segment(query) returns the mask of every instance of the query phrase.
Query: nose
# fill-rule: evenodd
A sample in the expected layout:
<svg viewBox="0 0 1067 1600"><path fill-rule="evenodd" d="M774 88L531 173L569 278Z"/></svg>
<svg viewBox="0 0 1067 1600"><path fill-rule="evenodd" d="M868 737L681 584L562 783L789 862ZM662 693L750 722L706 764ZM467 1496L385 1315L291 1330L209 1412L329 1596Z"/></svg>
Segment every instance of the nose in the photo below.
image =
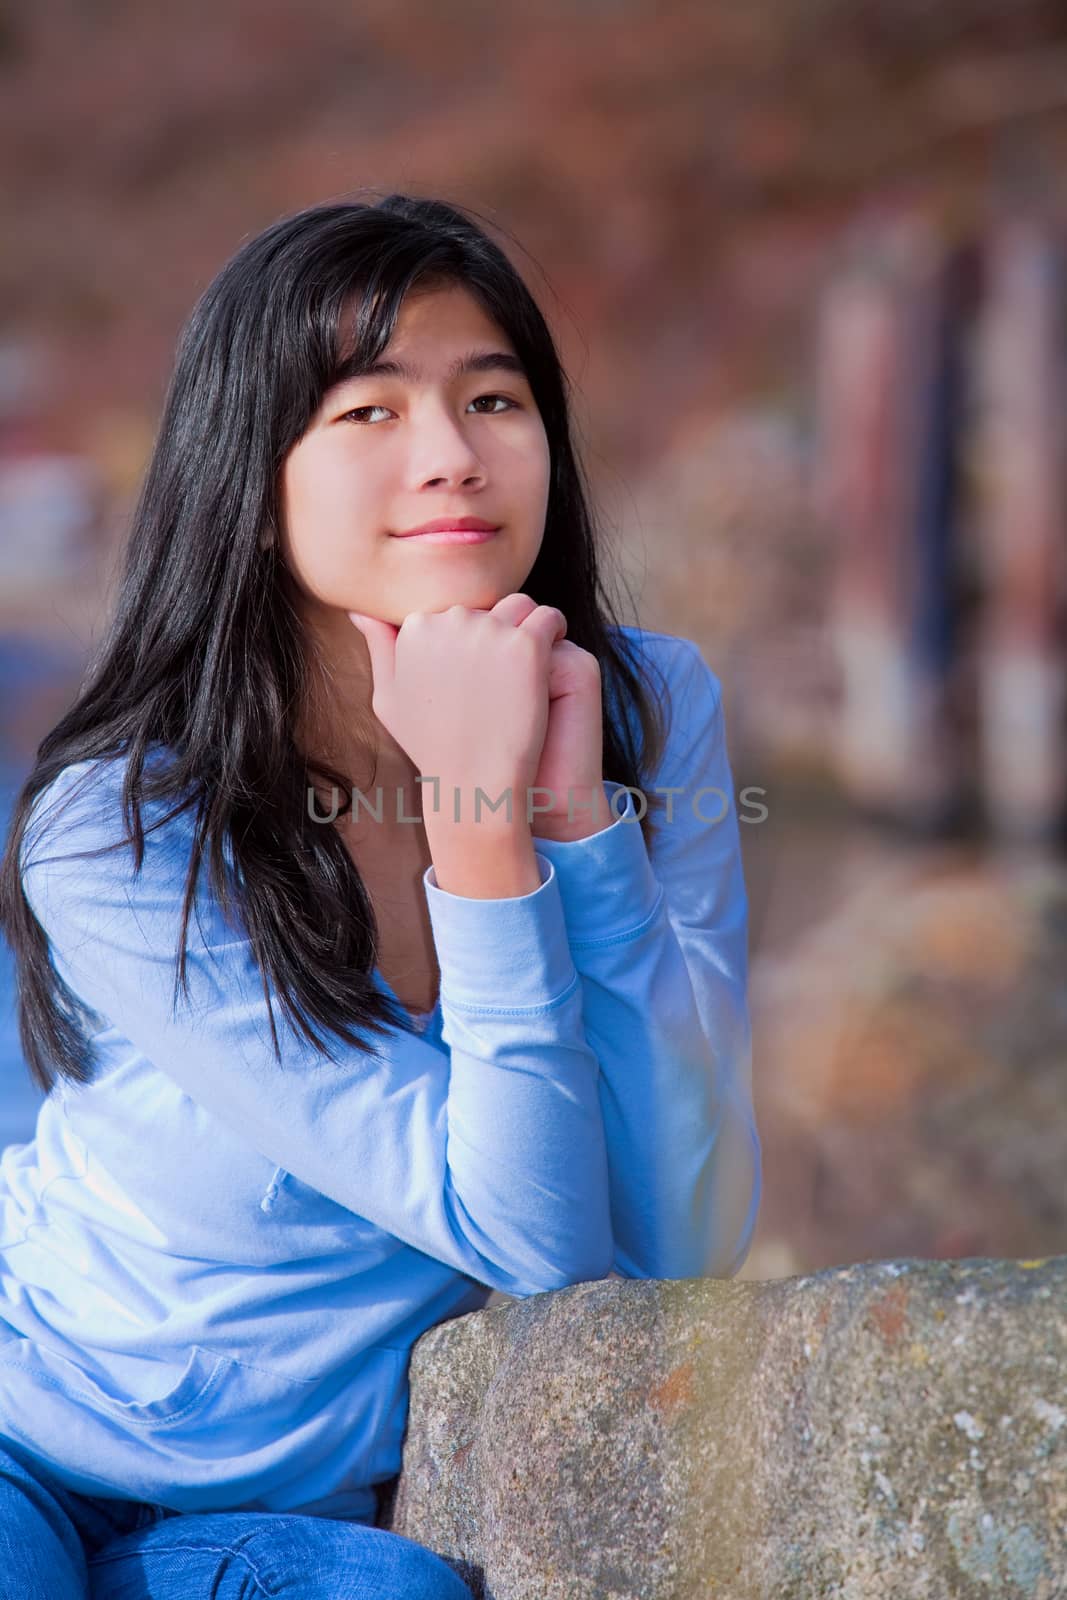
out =
<svg viewBox="0 0 1067 1600"><path fill-rule="evenodd" d="M486 474L484 466L467 433L443 405L423 417L413 433L412 474L415 486L470 485L484 482Z"/></svg>

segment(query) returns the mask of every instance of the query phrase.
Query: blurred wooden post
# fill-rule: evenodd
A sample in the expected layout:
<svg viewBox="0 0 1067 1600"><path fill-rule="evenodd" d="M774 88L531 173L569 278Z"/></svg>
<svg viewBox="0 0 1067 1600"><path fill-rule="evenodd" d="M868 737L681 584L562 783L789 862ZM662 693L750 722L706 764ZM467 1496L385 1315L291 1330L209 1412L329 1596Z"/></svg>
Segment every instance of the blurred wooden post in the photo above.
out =
<svg viewBox="0 0 1067 1600"><path fill-rule="evenodd" d="M962 659L962 552L965 515L964 455L971 375L970 356L978 283L978 254L968 239L954 240L947 232L943 238L930 235L930 247L913 275L910 297L912 316L908 394L909 433L905 441L903 475L910 497L903 530L906 607L909 627L907 647L914 716L912 750L915 772L908 799L919 827L941 830L959 825L969 796L962 732L954 703Z"/></svg>
<svg viewBox="0 0 1067 1600"><path fill-rule="evenodd" d="M984 577L977 668L980 725L979 756L985 810L990 829L1007 840L1051 843L1062 820L1065 795L1065 657L1063 635L1064 568L1067 533L1064 510L1064 434L1067 387L1064 380L1065 268L1050 227L1041 215L1005 211L994 220L987 242L985 303L980 340L980 408L977 458L981 491L977 526Z"/></svg>
<svg viewBox="0 0 1067 1600"><path fill-rule="evenodd" d="M924 829L942 822L959 797L958 760L946 717L946 691L953 658L953 589L950 581L958 505L955 459L959 400L959 328L943 244L923 220L905 213L862 223L857 248L826 288L819 320L817 363L818 456L816 499L836 549L829 630L841 669L841 696L835 741L838 776L851 800L878 816Z"/></svg>

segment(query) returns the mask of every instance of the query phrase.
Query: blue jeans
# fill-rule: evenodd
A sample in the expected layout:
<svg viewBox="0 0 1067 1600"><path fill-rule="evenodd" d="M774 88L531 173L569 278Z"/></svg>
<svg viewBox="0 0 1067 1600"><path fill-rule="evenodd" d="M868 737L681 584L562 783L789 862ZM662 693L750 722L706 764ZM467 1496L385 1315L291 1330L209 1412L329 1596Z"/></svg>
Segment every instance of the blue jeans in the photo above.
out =
<svg viewBox="0 0 1067 1600"><path fill-rule="evenodd" d="M81 1496L52 1481L46 1467L22 1446L0 1437L0 1600L266 1600L468 1600L472 1591L443 1559L407 1537L369 1524L291 1513L230 1512L174 1513L161 1506L129 1499Z"/></svg>

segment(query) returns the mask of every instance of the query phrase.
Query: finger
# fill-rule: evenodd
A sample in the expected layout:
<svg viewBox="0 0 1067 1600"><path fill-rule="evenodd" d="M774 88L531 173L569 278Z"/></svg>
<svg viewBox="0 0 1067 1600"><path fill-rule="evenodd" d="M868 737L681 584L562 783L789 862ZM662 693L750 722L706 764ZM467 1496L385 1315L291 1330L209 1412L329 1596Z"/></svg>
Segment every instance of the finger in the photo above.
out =
<svg viewBox="0 0 1067 1600"><path fill-rule="evenodd" d="M505 596L494 604L490 609L490 614L500 618L514 626L519 626L532 611L536 609L537 604L530 596L520 592L515 592Z"/></svg>
<svg viewBox="0 0 1067 1600"><path fill-rule="evenodd" d="M600 666L595 656L567 639L552 644L549 660L549 699L554 699L565 693L598 690L601 682Z"/></svg>
<svg viewBox="0 0 1067 1600"><path fill-rule="evenodd" d="M538 605L524 618L519 622L518 626L533 632L546 639L550 645L564 638L567 630L567 622L563 613L556 607L545 605Z"/></svg>
<svg viewBox="0 0 1067 1600"><path fill-rule="evenodd" d="M360 613L349 611L347 615L355 627L365 639L371 661L374 689L383 689L392 683L395 669L395 645L398 629L385 621Z"/></svg>

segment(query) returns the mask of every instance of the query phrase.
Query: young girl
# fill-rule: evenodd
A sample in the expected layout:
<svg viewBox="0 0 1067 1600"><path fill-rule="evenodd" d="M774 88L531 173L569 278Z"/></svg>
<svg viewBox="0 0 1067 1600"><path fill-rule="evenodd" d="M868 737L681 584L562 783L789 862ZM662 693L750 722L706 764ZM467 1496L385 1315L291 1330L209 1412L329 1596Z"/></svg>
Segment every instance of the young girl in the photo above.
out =
<svg viewBox="0 0 1067 1600"><path fill-rule="evenodd" d="M242 248L208 287L186 329L128 545L115 613L72 708L46 737L15 808L0 878L0 917L18 964L22 1047L45 1100L33 1139L0 1159L0 1593L7 1600L112 1596L450 1597L471 1593L445 1559L377 1523L377 1489L400 1472L410 1348L428 1327L483 1307L492 1290L525 1297L591 1279L731 1276L746 1258L760 1202L760 1148L752 1110L745 889L719 685L693 642L612 622L570 428L565 378L545 320L505 253L462 211L440 201L395 196L316 207L275 224Z"/></svg>

